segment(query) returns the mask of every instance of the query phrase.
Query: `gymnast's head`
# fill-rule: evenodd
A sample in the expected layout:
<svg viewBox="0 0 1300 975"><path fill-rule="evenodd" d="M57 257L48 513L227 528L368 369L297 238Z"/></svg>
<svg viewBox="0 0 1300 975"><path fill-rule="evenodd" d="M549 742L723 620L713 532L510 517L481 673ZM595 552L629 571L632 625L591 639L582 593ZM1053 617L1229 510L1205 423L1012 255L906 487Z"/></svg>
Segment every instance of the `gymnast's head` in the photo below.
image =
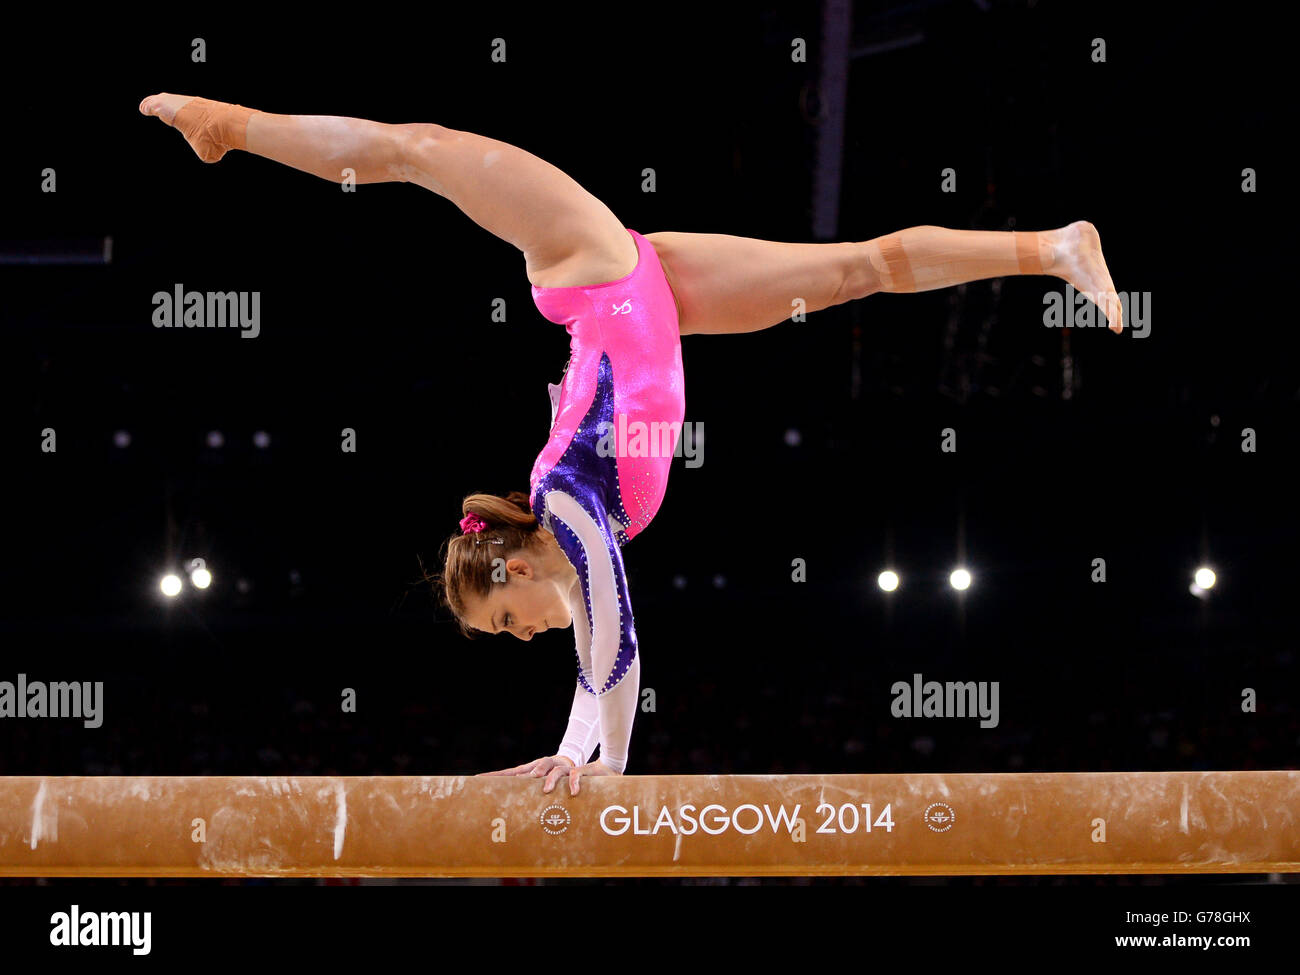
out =
<svg viewBox="0 0 1300 975"><path fill-rule="evenodd" d="M427 577L439 592L442 603L452 611L465 635L510 633L523 641L552 627L568 627L573 622L567 596L577 577L551 533L539 526L524 492L513 492L504 497L490 494L471 494L462 501L462 529L445 541L442 573Z"/></svg>

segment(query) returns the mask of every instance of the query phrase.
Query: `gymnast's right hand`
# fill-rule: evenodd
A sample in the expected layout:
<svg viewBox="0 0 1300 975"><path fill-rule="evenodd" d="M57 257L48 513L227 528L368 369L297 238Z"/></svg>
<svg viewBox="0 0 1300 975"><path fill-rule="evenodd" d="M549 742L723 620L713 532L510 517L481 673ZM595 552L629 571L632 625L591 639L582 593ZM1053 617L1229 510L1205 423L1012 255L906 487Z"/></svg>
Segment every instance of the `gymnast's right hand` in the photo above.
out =
<svg viewBox="0 0 1300 975"><path fill-rule="evenodd" d="M553 769L557 767L574 767L572 760L565 756L555 755L542 758L511 768L481 773L478 775L495 775L499 776L518 775L537 777L545 776Z"/></svg>

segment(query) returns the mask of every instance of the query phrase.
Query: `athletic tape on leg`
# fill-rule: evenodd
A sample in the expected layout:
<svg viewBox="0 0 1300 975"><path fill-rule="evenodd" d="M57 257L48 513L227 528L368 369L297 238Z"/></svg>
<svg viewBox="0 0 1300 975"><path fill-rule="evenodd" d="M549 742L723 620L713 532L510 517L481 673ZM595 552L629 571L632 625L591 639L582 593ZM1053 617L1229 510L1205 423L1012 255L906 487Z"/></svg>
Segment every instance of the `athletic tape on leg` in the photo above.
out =
<svg viewBox="0 0 1300 975"><path fill-rule="evenodd" d="M1016 245L1017 260L1020 272L1024 274L1044 274L1039 248L1039 237L1038 232L1013 232Z"/></svg>
<svg viewBox="0 0 1300 975"><path fill-rule="evenodd" d="M879 243L879 248L890 278L890 290L900 292L910 292L916 290L911 263L903 247L900 234L892 234L881 239Z"/></svg>
<svg viewBox="0 0 1300 975"><path fill-rule="evenodd" d="M220 160L229 149L246 150L246 132L249 118L257 111L238 105L194 97L177 111L172 124L181 132L202 161L211 163Z"/></svg>

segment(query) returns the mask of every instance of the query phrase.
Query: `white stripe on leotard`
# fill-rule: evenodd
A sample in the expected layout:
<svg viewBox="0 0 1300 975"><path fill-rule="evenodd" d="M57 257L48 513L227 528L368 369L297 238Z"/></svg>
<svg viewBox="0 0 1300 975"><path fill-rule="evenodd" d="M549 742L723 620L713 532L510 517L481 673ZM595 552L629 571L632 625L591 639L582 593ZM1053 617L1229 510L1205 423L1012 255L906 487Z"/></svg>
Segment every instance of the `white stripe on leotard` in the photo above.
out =
<svg viewBox="0 0 1300 975"><path fill-rule="evenodd" d="M560 491L549 491L545 497L546 508L552 518L560 521L578 540L584 551L588 572L587 583L593 618L588 626L589 642L576 637L580 623L575 613L575 637L580 661L585 675L590 673L589 685L596 688L603 687L613 672L621 640L618 589L614 565L608 550L606 534L581 505L569 495ZM640 661L638 652L618 685L596 696L602 762L615 772L622 773L626 766L628 748L638 700ZM575 695L575 710L581 704Z"/></svg>

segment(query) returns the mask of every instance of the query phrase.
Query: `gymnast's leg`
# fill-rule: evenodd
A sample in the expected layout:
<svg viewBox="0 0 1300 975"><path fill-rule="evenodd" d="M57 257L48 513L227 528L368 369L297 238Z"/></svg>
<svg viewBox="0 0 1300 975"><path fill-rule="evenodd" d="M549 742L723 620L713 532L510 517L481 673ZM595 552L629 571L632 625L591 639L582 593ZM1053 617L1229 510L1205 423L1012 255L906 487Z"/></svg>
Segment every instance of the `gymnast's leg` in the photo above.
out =
<svg viewBox="0 0 1300 975"><path fill-rule="evenodd" d="M204 162L216 162L230 149L242 149L334 182L343 182L349 169L356 183L400 181L416 183L450 200L480 226L523 251L530 282L543 286L596 284L629 274L637 262L637 245L611 210L560 169L517 147L490 138L429 123L389 124L350 117L272 114L202 98L162 93L144 98L139 110L179 129Z"/></svg>
<svg viewBox="0 0 1300 975"><path fill-rule="evenodd" d="M978 279L1025 274L1044 274L1064 279L1096 303L1117 333L1122 326L1122 308L1102 254L1098 234L1090 223L1080 221L1056 230L1033 232L962 231L930 226L913 227L869 241L819 244L774 242L719 234L657 233L646 235L656 249L678 301L681 334L757 331L790 318L800 299L804 310L810 312L879 292L909 293L947 287Z"/></svg>

